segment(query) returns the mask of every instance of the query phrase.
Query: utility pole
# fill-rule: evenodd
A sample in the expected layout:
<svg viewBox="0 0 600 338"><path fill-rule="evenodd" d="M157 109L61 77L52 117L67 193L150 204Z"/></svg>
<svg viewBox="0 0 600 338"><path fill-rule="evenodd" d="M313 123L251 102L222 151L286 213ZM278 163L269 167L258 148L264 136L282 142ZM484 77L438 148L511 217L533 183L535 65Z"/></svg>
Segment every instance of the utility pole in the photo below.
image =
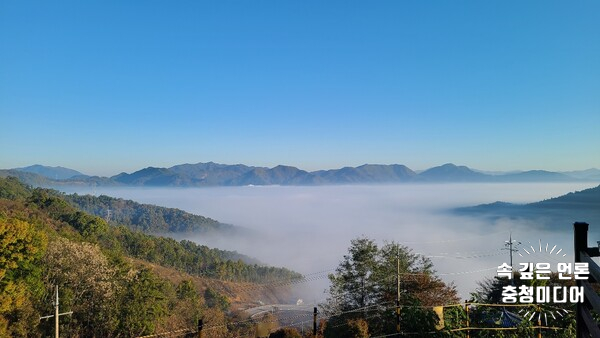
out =
<svg viewBox="0 0 600 338"><path fill-rule="evenodd" d="M59 302L58 285L56 285L55 290L55 337L58 338L59 338Z"/></svg>
<svg viewBox="0 0 600 338"><path fill-rule="evenodd" d="M512 239L512 232L510 232L509 235L509 240L505 242L505 246L506 248L502 250L508 250L509 252L510 257L511 277L511 284L514 285L514 278L513 257L513 252L517 252L519 250L512 247L520 244L522 243Z"/></svg>
<svg viewBox="0 0 600 338"><path fill-rule="evenodd" d="M55 314L53 315L46 316L40 317L40 321L42 319L47 319L53 317L55 318L55 338L59 338L59 317L62 315L70 315L73 313L72 311L63 313L59 313L59 302L58 285L56 285L55 288L55 299L54 304L55 310Z"/></svg>
<svg viewBox="0 0 600 338"><path fill-rule="evenodd" d="M400 332L400 295L401 297L400 288L400 248L398 244L397 251L397 289L396 310L396 330L399 335Z"/></svg>

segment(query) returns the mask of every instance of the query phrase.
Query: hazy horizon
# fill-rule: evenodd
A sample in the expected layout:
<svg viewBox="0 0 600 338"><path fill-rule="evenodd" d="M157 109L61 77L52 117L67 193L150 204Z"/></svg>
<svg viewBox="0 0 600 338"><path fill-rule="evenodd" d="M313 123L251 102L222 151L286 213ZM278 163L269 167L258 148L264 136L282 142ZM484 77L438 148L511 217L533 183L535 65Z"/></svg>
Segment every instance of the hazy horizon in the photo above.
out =
<svg viewBox="0 0 600 338"><path fill-rule="evenodd" d="M363 163L355 165L343 165L339 167L317 168L313 168L295 167L308 172L332 170L340 169L346 167L358 167L364 165L403 165L417 173L419 173L429 169L447 164L453 164L457 166L465 166L474 171L484 173L490 173L490 175L516 173L530 171L538 171L536 170L564 173L594 169L600 169L596 167L579 168L563 170L555 170L539 167L533 168L505 170L507 171L492 168L488 169L474 168L468 164L449 162L436 164L430 167L422 168L414 168L402 162L395 162L391 163ZM0 168L5 170L14 169L21 169L38 165L46 167L70 169L78 171L85 175L91 176L110 177L125 173L129 174L148 168L169 168L174 166L191 164L210 163L214 163L224 165L245 165L251 167L266 167L249 163L220 163L212 161L208 161L204 162L193 162L177 163L163 167L159 167L154 165L150 165L145 167L136 168L131 171L121 171L103 174L97 174L85 172L72 167L68 167L61 165L47 165L40 163L36 163L20 167L6 168ZM267 168L273 168L276 166L292 166L284 163L281 163Z"/></svg>

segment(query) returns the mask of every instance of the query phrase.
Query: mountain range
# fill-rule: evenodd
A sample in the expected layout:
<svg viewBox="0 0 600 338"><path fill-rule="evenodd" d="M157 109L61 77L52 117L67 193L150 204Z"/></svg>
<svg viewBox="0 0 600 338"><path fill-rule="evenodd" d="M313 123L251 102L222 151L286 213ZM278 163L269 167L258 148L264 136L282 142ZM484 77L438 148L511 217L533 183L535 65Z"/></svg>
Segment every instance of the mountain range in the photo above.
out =
<svg viewBox="0 0 600 338"><path fill-rule="evenodd" d="M404 165L396 164L387 165L375 164L366 164L356 167L346 167L328 170L307 171L291 166L279 165L272 168L248 166L241 164L230 165L207 162L209 163L183 164L167 168L149 167L130 173L123 173L110 177L89 176L68 168L37 165L0 171L0 177L16 176L26 183L36 186L75 185L81 184L90 185L172 186L185 187L218 186L271 185L324 185L347 184L371 184L427 182L533 182L600 181L600 170L594 168L582 171L556 172L537 170L503 173L488 173L450 163L428 169L418 173Z"/></svg>

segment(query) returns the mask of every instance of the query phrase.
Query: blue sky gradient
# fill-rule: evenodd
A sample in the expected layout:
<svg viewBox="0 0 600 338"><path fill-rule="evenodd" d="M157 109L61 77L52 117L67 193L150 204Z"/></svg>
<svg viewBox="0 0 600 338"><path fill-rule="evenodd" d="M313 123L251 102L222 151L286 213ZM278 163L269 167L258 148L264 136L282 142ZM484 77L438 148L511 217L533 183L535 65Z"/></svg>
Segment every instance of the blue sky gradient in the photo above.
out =
<svg viewBox="0 0 600 338"><path fill-rule="evenodd" d="M486 170L544 169L567 170L600 167L600 2L524 1L157 1L0 1L0 115L3 127L0 136L0 169L38 164L67 166L89 174L110 175L147 167L211 161L266 166L286 164L310 170L374 163L401 163L418 170L449 162Z"/></svg>

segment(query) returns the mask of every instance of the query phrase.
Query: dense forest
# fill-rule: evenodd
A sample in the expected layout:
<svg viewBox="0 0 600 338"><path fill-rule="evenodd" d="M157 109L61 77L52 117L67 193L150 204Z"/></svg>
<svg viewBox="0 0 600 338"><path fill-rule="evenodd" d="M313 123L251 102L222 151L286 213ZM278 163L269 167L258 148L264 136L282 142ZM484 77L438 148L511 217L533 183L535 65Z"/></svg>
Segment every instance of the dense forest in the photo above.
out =
<svg viewBox="0 0 600 338"><path fill-rule="evenodd" d="M49 336L54 324L39 320L40 316L53 313L52 298L54 285L60 285L60 307L74 312L62 321L61 336L78 337L131 337L147 334L177 326L194 327L199 316L209 314L213 321L218 318L226 324L225 314L228 304L227 297L212 290L200 290L188 279L173 284L148 268L148 263L174 268L190 275L227 281L263 283L299 280L302 276L287 269L245 264L241 261L228 259L232 253L194 244L188 241L178 242L172 239L152 236L125 226L110 225L101 218L77 209L55 191L43 189L32 189L9 177L0 181L0 337Z"/></svg>
<svg viewBox="0 0 600 338"><path fill-rule="evenodd" d="M237 230L232 226L227 224L223 224L215 220L205 217L188 213L176 208L169 208L146 204L141 204L133 201L110 197L103 195L99 196L71 194L73 195L63 195L64 199L76 207L90 214L102 217L106 219L111 223L124 225L133 230L140 230L147 233L190 232L202 233L217 232L223 234L228 233L232 233Z"/></svg>

